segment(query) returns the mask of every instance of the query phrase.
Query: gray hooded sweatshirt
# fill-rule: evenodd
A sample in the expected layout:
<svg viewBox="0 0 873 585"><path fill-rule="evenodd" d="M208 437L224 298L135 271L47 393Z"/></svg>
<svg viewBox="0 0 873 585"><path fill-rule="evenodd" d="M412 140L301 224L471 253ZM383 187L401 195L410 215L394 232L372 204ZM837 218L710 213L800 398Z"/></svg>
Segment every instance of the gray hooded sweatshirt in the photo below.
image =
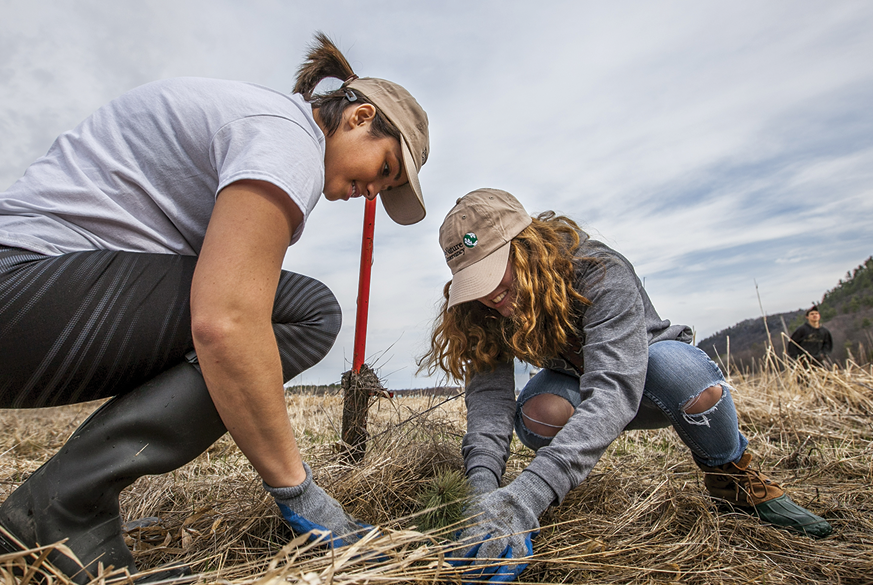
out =
<svg viewBox="0 0 873 585"><path fill-rule="evenodd" d="M560 501L586 478L607 447L636 415L642 399L648 360L648 346L659 341L674 340L690 343L693 336L688 326L674 325L659 317L629 261L603 243L589 239L583 234L584 240L576 255L575 289L590 301L591 305L583 308L577 324L579 347L567 349L561 358L552 360L547 367L563 372L578 375L582 402L570 419L548 446L540 449L526 470L534 473L551 486ZM511 360L490 371L475 373L466 388L467 431L463 441L462 450L468 472L476 467L485 467L501 479L506 467L516 408L514 370Z"/></svg>

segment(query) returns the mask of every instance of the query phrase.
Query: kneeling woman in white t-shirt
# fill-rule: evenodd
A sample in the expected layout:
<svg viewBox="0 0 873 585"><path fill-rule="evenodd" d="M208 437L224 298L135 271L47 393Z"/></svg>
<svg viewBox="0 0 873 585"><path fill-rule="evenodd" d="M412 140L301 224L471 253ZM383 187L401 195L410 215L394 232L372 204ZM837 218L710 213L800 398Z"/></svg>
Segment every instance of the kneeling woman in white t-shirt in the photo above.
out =
<svg viewBox="0 0 873 585"><path fill-rule="evenodd" d="M9 550L65 541L92 575L99 563L137 570L122 537L118 493L141 475L166 473L194 459L227 430L256 469L290 525L300 533L316 528L330 530L333 545L349 543L360 525L312 481L311 471L301 458L285 408L283 383L324 358L340 330L341 310L332 293L321 282L280 269L287 248L301 236L308 215L322 194L332 201L380 195L388 215L399 224L414 224L426 215L417 174L428 155L428 124L425 112L401 86L381 79L356 77L343 55L324 35L318 35L290 95L247 83L192 78L157 81L124 94L60 137L0 199L0 408L44 407L112 397L77 430L60 452L23 483L0 507L0 524L13 538L0 534L0 545ZM56 553L50 559L67 574L88 580L75 561ZM340 88L325 95L312 95L317 83L330 76L344 81Z"/></svg>

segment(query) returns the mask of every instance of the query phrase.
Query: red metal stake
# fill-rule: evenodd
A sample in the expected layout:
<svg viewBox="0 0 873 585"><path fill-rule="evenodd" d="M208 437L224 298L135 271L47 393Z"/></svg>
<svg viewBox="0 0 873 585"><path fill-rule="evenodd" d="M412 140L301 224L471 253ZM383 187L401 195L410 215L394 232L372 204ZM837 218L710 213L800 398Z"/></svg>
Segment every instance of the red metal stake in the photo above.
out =
<svg viewBox="0 0 873 585"><path fill-rule="evenodd" d="M359 373L365 359L366 336L373 251L373 240L375 220L376 204L376 199L367 200L365 206L362 245L357 305L355 335L352 370Z"/></svg>

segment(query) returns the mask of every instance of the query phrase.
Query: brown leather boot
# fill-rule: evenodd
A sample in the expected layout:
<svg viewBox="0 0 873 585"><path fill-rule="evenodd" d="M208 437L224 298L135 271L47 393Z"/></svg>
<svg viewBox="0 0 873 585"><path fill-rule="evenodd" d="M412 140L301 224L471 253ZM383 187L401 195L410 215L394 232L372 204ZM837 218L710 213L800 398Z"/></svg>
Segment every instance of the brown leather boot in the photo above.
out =
<svg viewBox="0 0 873 585"><path fill-rule="evenodd" d="M718 467L710 467L697 464L705 473L704 483L711 496L757 516L766 522L818 538L827 537L833 530L827 521L793 502L779 485L759 471L749 468L752 457L747 451L738 461L728 463Z"/></svg>

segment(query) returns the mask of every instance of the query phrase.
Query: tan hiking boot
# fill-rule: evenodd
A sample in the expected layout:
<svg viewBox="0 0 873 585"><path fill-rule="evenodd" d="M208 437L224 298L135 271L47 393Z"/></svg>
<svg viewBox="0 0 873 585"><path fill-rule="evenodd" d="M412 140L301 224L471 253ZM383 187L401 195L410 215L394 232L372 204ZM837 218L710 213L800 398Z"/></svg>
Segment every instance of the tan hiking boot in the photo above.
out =
<svg viewBox="0 0 873 585"><path fill-rule="evenodd" d="M767 523L783 527L818 538L827 537L833 530L827 521L793 502L779 485L758 470L750 469L751 455L747 452L736 462L728 463L718 467L710 467L697 464L705 473L704 483L711 496L757 516Z"/></svg>

